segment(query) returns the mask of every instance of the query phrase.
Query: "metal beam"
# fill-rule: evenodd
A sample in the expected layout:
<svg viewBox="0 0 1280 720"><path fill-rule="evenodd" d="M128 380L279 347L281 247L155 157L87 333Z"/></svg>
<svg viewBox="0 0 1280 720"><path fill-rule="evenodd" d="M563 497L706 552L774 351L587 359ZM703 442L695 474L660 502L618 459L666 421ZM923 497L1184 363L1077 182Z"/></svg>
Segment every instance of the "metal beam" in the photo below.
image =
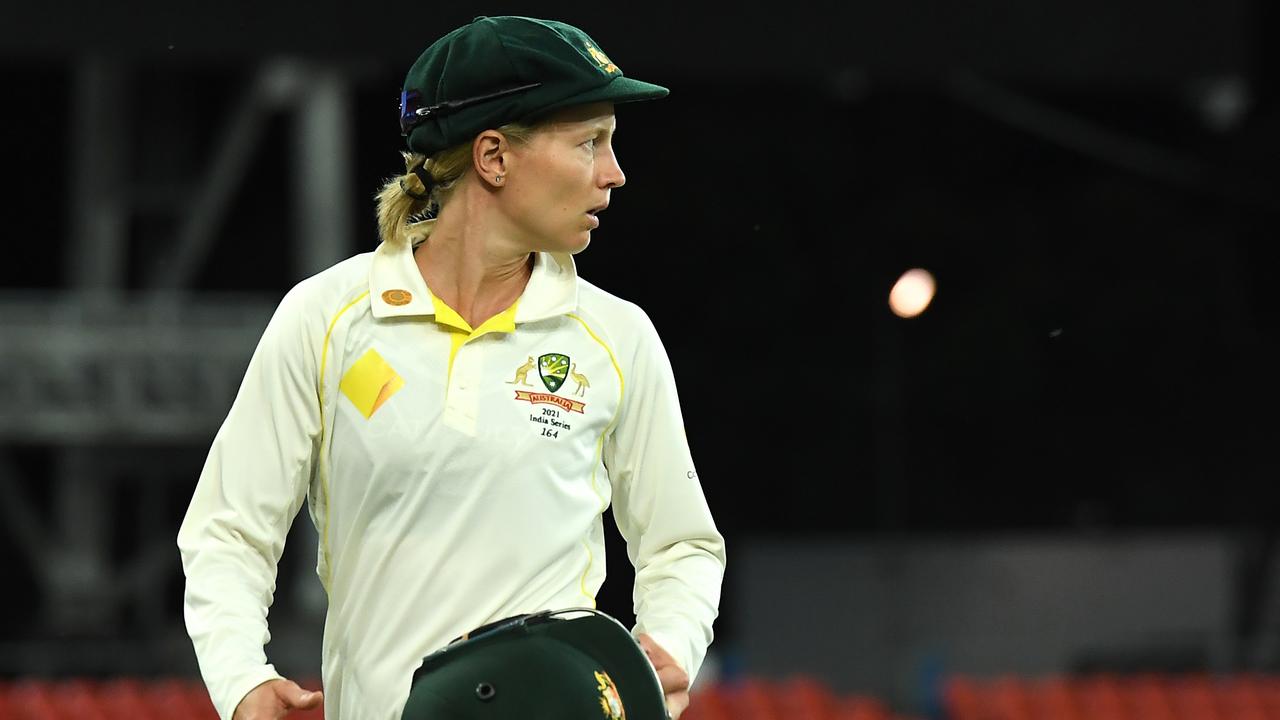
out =
<svg viewBox="0 0 1280 720"><path fill-rule="evenodd" d="M344 74L332 69L321 69L308 74L306 93L300 93L295 114L294 183L296 217L293 255L296 264L293 270L295 279L301 279L323 270L350 254L353 227L351 209L353 197L352 126L349 84Z"/></svg>
<svg viewBox="0 0 1280 720"><path fill-rule="evenodd" d="M127 196L124 180L127 176L126 159L129 153L128 134L128 74L120 61L98 56L86 56L77 61L71 87L69 130L75 149L70 155L69 169L71 214L67 275L71 285L108 298L118 293L125 285L125 262L127 258L128 222Z"/></svg>

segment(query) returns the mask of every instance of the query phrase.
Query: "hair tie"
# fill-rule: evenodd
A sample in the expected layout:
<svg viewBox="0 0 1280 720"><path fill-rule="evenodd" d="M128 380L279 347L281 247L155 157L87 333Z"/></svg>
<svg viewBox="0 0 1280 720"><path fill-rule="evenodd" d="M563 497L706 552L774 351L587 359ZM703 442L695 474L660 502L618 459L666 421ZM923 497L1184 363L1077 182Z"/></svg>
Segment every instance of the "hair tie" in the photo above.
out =
<svg viewBox="0 0 1280 720"><path fill-rule="evenodd" d="M399 182L402 192L412 198L428 203L431 199L431 191L434 184L429 174L425 169L424 165L418 165L410 169L413 174L417 176L424 188L423 194L417 193L407 187L403 178Z"/></svg>

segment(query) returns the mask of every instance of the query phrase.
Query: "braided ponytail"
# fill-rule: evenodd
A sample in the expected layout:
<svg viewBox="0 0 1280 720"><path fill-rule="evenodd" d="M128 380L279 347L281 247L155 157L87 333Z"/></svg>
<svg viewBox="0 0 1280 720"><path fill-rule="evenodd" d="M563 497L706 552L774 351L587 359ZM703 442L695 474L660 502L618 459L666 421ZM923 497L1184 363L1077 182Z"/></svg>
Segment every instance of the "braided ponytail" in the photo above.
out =
<svg viewBox="0 0 1280 720"><path fill-rule="evenodd" d="M429 158L419 153L401 152L405 162L405 174L389 178L375 197L380 241L391 244L415 244L422 236L422 231L414 228L423 221L434 218L472 164L472 143L466 142L439 152ZM510 141L523 144L532 138L535 127L524 123L509 123L498 128Z"/></svg>

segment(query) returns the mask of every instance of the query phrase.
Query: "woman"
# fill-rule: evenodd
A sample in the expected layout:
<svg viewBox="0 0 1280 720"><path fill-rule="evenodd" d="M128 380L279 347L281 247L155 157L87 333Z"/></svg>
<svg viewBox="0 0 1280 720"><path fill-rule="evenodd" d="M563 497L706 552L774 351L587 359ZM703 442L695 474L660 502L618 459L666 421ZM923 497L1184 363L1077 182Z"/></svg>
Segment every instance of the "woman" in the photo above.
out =
<svg viewBox="0 0 1280 720"><path fill-rule="evenodd" d="M663 97L667 89L627 78L587 35L564 23L517 17L481 17L433 43L410 69L402 96L400 124L408 142L406 174L389 182L377 198L382 242L375 252L355 256L295 286L282 301L255 351L239 394L211 448L178 539L187 578L186 617L205 681L222 718L275 718L323 704L328 718L397 718L421 658L471 629L516 614L593 604L604 577L602 513L611 505L635 567L636 634L658 673L672 716L679 716L711 638L724 565L723 539L714 526L689 453L670 364L654 327L642 310L576 277L572 254L584 249L623 174L613 150L614 104ZM266 614L287 529L305 499L320 535L318 573L329 596L323 654L324 697L283 679L265 659Z"/></svg>

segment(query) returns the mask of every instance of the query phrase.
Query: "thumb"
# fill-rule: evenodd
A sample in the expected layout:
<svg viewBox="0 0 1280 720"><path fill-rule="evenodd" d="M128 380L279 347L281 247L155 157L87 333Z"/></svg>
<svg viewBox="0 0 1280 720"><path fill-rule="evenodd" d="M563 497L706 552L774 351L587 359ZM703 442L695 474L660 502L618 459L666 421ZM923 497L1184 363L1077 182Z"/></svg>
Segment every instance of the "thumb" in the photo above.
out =
<svg viewBox="0 0 1280 720"><path fill-rule="evenodd" d="M646 633L640 633L638 639L640 644L646 655L656 667L663 664L674 663L674 658L650 636Z"/></svg>
<svg viewBox="0 0 1280 720"><path fill-rule="evenodd" d="M277 695L284 705L290 709L310 709L319 707L323 699L323 693L319 691L306 691L292 681L286 681L277 685L276 689Z"/></svg>

